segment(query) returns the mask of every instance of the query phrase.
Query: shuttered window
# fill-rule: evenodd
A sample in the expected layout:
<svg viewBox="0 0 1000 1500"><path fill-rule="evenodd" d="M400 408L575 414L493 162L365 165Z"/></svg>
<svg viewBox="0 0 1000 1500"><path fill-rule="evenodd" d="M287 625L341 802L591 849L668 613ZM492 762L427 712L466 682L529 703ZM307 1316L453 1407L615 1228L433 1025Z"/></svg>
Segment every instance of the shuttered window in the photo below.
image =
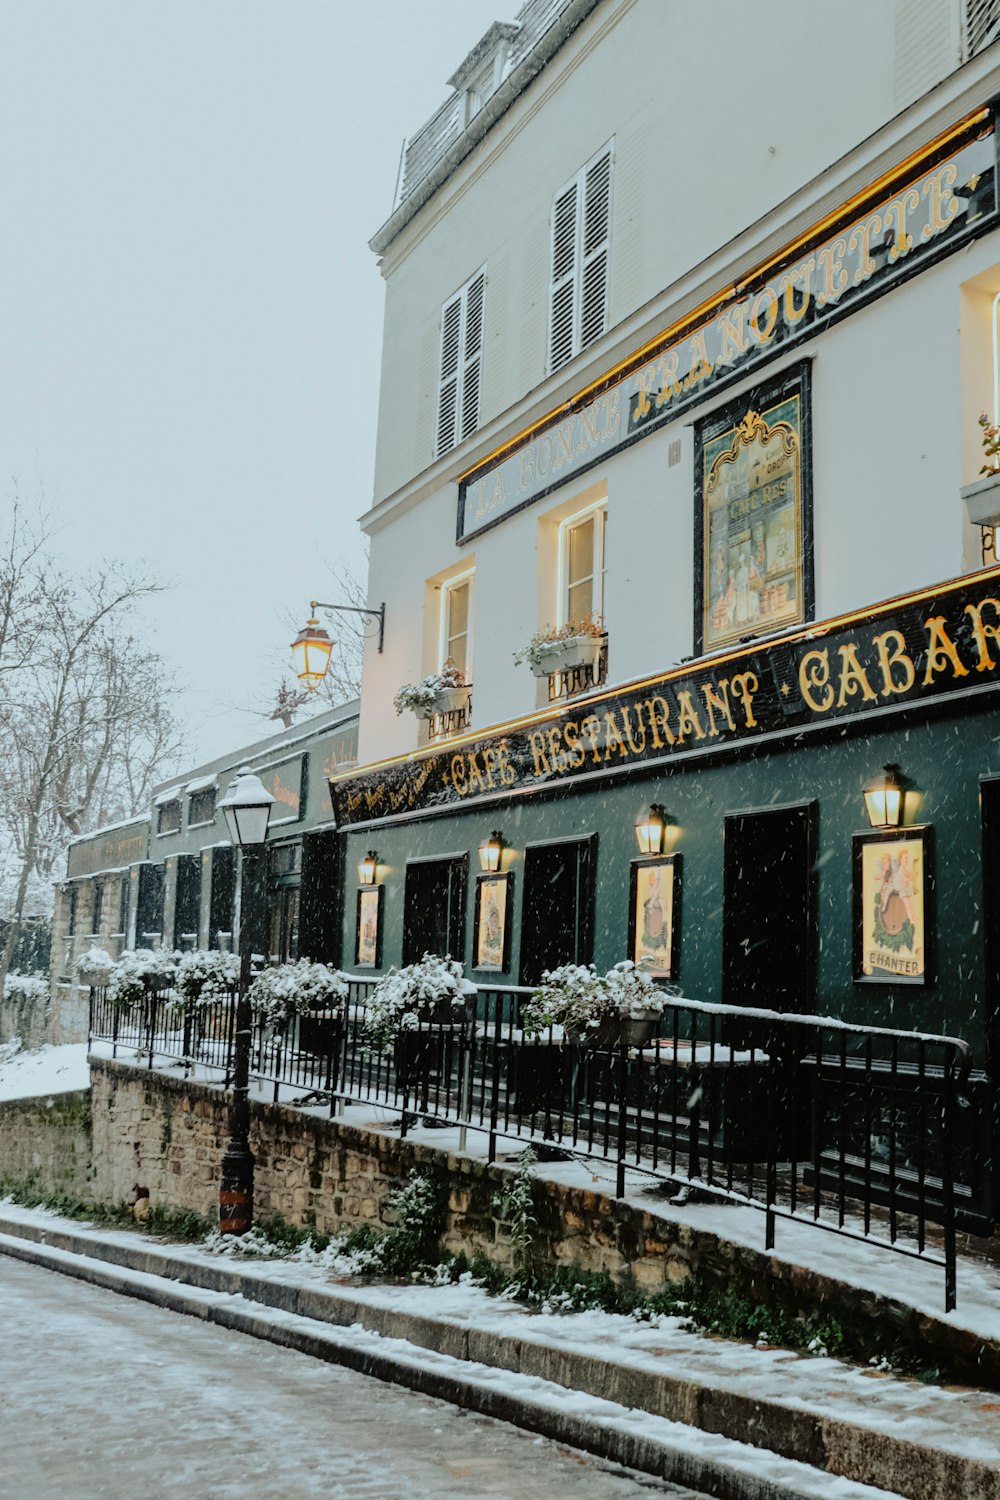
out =
<svg viewBox="0 0 1000 1500"><path fill-rule="evenodd" d="M1000 0L966 0L965 13L965 57L970 58L1000 36Z"/></svg>
<svg viewBox="0 0 1000 1500"><path fill-rule="evenodd" d="M552 218L552 265L550 295L549 369L555 371L602 335L606 328L611 194L612 149L609 144L555 197Z"/></svg>
<svg viewBox="0 0 1000 1500"><path fill-rule="evenodd" d="M439 457L475 431L479 424L485 289L485 268L480 271L445 304L442 311L440 368L436 451Z"/></svg>

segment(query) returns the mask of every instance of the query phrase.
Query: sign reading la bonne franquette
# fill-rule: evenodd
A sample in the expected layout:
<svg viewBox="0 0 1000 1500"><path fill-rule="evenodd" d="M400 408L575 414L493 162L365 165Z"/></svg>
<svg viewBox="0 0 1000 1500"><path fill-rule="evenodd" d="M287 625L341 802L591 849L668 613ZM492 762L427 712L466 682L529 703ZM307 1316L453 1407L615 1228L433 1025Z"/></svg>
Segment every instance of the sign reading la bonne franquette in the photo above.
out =
<svg viewBox="0 0 1000 1500"><path fill-rule="evenodd" d="M675 337L665 334L663 344L637 367L607 385L582 407L552 421L520 444L470 474L459 486L457 540L463 542L587 469L625 444L665 423L702 398L709 389L757 367L822 324L861 305L913 271L918 263L984 229L996 215L995 128L991 118L969 127L971 136L940 159L894 184L892 190L824 237L818 232L805 249L789 255L769 277L736 289L707 320Z"/></svg>
<svg viewBox="0 0 1000 1500"><path fill-rule="evenodd" d="M337 824L342 827L433 809L456 809L480 798L550 788L587 774L600 774L649 761L695 756L722 744L749 743L765 735L794 731L984 685L1000 685L1000 568L867 611L863 619L812 626L772 642L727 653L621 691L588 696L554 714L331 780L331 794Z"/></svg>

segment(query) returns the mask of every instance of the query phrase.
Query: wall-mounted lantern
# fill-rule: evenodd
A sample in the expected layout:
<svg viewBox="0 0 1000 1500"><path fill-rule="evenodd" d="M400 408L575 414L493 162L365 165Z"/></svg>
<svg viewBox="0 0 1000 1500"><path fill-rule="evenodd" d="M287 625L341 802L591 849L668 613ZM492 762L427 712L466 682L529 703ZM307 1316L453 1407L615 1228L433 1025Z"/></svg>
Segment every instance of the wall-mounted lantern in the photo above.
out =
<svg viewBox="0 0 1000 1500"><path fill-rule="evenodd" d="M880 774L864 785L863 791L868 819L872 828L881 829L897 828L901 826L906 788L898 766L888 763Z"/></svg>
<svg viewBox="0 0 1000 1500"><path fill-rule="evenodd" d="M635 820L635 831L639 849L643 855L661 855L665 848L668 817L663 807L658 804L653 804Z"/></svg>
<svg viewBox="0 0 1000 1500"><path fill-rule="evenodd" d="M334 643L327 632L319 623L316 612L319 608L358 614L376 619L378 623L378 653L384 652L385 606L384 601L378 609L373 609L335 604L312 600L310 604L310 617L291 646L296 675L309 691L315 690L326 675Z"/></svg>
<svg viewBox="0 0 1000 1500"><path fill-rule="evenodd" d="M376 883L378 865L377 852L369 851L358 865L358 875L360 884L370 886Z"/></svg>
<svg viewBox="0 0 1000 1500"><path fill-rule="evenodd" d="M309 691L314 691L327 673L334 642L315 616L310 616L291 647L296 675Z"/></svg>
<svg viewBox="0 0 1000 1500"><path fill-rule="evenodd" d="M499 832L494 832L479 845L479 856L481 868L484 872L495 873L499 870L504 843L502 836Z"/></svg>

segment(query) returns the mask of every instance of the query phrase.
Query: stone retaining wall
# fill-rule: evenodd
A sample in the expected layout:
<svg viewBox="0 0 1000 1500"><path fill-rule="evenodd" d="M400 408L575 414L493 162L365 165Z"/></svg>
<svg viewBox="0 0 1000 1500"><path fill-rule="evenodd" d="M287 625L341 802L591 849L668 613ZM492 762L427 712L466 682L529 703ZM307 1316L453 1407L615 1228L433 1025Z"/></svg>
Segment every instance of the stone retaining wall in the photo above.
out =
<svg viewBox="0 0 1000 1500"><path fill-rule="evenodd" d="M510 1171L379 1132L370 1132L284 1106L254 1102L251 1114L251 1145L255 1158L255 1218L277 1217L330 1234L367 1222L390 1222L386 1197L415 1170L445 1174L450 1184L444 1246L453 1253L482 1251L501 1264L511 1264L511 1243L493 1202L498 1190L510 1182ZM92 1059L94 1138L94 1197L103 1202L130 1201L137 1186L148 1190L152 1203L217 1216L219 1167L227 1136L227 1109L218 1089L105 1060ZM537 1250L546 1260L631 1279L649 1288L684 1279L718 1242L682 1226L672 1225L598 1192L550 1184L536 1194Z"/></svg>
<svg viewBox="0 0 1000 1500"><path fill-rule="evenodd" d="M37 1098L0 1102L0 1182L21 1185L35 1191L87 1200L94 1196L91 1178L91 1133L90 1090L82 1090Z"/></svg>

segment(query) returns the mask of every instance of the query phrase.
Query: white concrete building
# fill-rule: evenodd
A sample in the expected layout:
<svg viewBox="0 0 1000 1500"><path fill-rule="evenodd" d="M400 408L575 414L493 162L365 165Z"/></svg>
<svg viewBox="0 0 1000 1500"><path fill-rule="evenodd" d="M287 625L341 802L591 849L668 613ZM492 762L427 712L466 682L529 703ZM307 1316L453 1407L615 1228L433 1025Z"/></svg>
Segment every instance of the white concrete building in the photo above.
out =
<svg viewBox="0 0 1000 1500"><path fill-rule="evenodd" d="M608 630L608 680L623 683L664 669L709 645L695 625L699 557L694 498L695 424L771 376L808 362L810 375L813 591L788 618L822 619L976 567L981 546L958 492L980 469L978 410L994 408L994 329L1000 243L994 233L963 237L957 254L934 256L981 207L967 182L992 172L991 135L967 146L957 179L930 188L928 171L896 169L984 109L1000 83L995 6L947 0L849 0L835 15L780 0L749 6L726 0L689 5L637 0L529 0L512 24L496 24L453 75L454 93L409 144L396 210L372 240L387 286L375 501L361 523L371 539L370 602L388 601L385 652L366 654L360 762L411 751L425 733L418 718L393 712L393 693L458 653L471 668L473 728L501 723L537 708L548 695L513 654L541 626L570 618L572 578L596 577L588 599ZM589 395L646 346L663 345L707 304L738 304L741 287L779 286L788 247L817 240L827 251L795 284L791 309L812 295L800 327L778 315L767 338L741 334L697 395L654 410L643 440L627 445L630 405L657 396L667 365L647 362L603 397ZM558 421L514 463L490 462L561 411L583 408L576 438ZM466 502L464 533L455 545L461 480L482 471ZM889 264L875 270L870 250L886 239ZM856 239L837 255L841 216ZM768 334L769 298L758 331Z"/></svg>

